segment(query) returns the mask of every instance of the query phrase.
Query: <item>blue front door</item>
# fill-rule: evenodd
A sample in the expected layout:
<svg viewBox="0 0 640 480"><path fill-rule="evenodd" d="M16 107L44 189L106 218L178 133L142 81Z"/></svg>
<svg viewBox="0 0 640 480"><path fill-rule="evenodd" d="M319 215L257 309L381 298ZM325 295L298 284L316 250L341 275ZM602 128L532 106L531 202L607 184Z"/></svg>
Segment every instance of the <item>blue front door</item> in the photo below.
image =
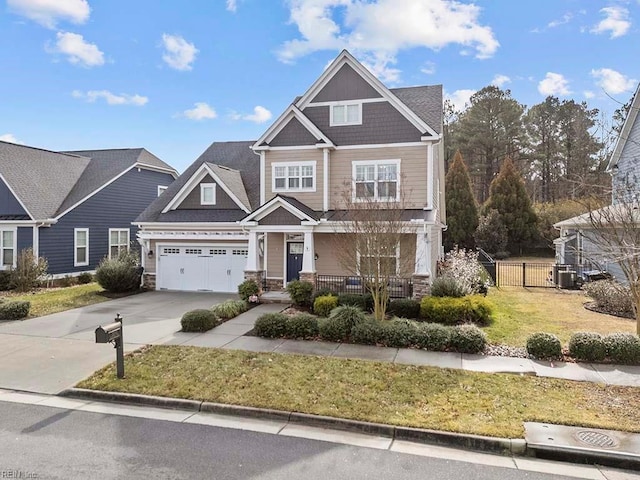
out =
<svg viewBox="0 0 640 480"><path fill-rule="evenodd" d="M302 268L303 260L304 243L300 242L289 242L287 245L287 276L286 278L287 282L295 280L299 280L299 273Z"/></svg>

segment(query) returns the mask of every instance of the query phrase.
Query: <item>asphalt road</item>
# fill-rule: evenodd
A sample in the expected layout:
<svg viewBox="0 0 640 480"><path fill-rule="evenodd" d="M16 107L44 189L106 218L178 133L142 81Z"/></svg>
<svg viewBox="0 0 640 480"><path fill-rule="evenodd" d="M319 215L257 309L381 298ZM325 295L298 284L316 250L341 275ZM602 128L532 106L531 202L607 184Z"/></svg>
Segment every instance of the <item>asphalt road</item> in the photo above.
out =
<svg viewBox="0 0 640 480"><path fill-rule="evenodd" d="M0 478L109 479L119 478L136 479L302 479L306 480L361 479L502 479L561 479L567 477L439 459L316 441L207 426L75 411L39 406L0 402Z"/></svg>

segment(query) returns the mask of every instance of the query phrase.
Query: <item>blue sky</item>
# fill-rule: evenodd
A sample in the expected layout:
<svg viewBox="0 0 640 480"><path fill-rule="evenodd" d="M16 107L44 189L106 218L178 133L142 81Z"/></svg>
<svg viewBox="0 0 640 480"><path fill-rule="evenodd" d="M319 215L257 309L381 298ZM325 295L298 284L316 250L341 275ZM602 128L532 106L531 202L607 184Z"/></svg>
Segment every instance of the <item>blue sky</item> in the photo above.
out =
<svg viewBox="0 0 640 480"><path fill-rule="evenodd" d="M496 0L457 1L437 0L191 0L183 2L163 0L0 0L0 139L55 150L103 148L144 147L182 171L213 141L256 139L296 96L304 92L342 48L348 48L390 87L443 83L447 95L461 107L472 92L492 83L511 90L514 97L528 106L540 102L549 94L586 101L609 117L616 108L630 98L640 79L640 63L637 58L640 41L640 0L540 0L536 1Z"/></svg>

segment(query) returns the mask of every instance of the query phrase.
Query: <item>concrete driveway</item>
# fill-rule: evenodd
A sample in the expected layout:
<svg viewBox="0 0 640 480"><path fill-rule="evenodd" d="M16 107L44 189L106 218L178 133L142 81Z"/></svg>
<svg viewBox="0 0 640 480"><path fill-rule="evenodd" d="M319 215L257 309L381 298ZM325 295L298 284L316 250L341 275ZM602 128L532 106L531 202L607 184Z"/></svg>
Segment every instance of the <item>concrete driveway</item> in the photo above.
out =
<svg viewBox="0 0 640 480"><path fill-rule="evenodd" d="M184 312L197 308L208 308L229 298L238 298L232 294L173 292L147 292L145 293L29 320L0 323L0 388L46 393L57 393L73 385L115 359L115 351L110 344L95 344L94 330L98 325L111 323L118 312L124 318L125 350L130 351L146 344L160 344L171 339L180 328L180 318Z"/></svg>

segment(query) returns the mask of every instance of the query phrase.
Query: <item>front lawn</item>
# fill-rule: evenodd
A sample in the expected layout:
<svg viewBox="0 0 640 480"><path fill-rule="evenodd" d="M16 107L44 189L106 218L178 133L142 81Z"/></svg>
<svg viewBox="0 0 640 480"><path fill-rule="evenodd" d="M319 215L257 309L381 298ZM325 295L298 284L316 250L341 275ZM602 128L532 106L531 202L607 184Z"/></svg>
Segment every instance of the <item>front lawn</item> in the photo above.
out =
<svg viewBox="0 0 640 480"><path fill-rule="evenodd" d="M521 438L524 432L523 421L535 421L640 432L640 418L637 414L637 405L640 400L640 389L526 376L482 373L344 359L173 346L153 346L126 356L126 379L117 380L114 365L107 366L77 385L83 388L192 399L322 415L398 425L502 437Z"/></svg>
<svg viewBox="0 0 640 480"><path fill-rule="evenodd" d="M30 293L22 294L6 293L2 296L8 300L25 300L31 302L31 306L29 318L38 317L55 313L98 303L128 295L130 294L116 294L108 293L96 283L81 285L63 288L43 289Z"/></svg>
<svg viewBox="0 0 640 480"><path fill-rule="evenodd" d="M500 343L515 346L524 346L528 336L535 332L544 332L556 334L563 343L567 343L572 333L579 331L590 331L604 334L621 331L635 333L635 321L590 311L582 306L590 299L580 292L559 290L552 288L536 288L503 287L499 288L491 288L488 297L494 305L494 320L491 326L482 329L487 333L490 343Z"/></svg>

